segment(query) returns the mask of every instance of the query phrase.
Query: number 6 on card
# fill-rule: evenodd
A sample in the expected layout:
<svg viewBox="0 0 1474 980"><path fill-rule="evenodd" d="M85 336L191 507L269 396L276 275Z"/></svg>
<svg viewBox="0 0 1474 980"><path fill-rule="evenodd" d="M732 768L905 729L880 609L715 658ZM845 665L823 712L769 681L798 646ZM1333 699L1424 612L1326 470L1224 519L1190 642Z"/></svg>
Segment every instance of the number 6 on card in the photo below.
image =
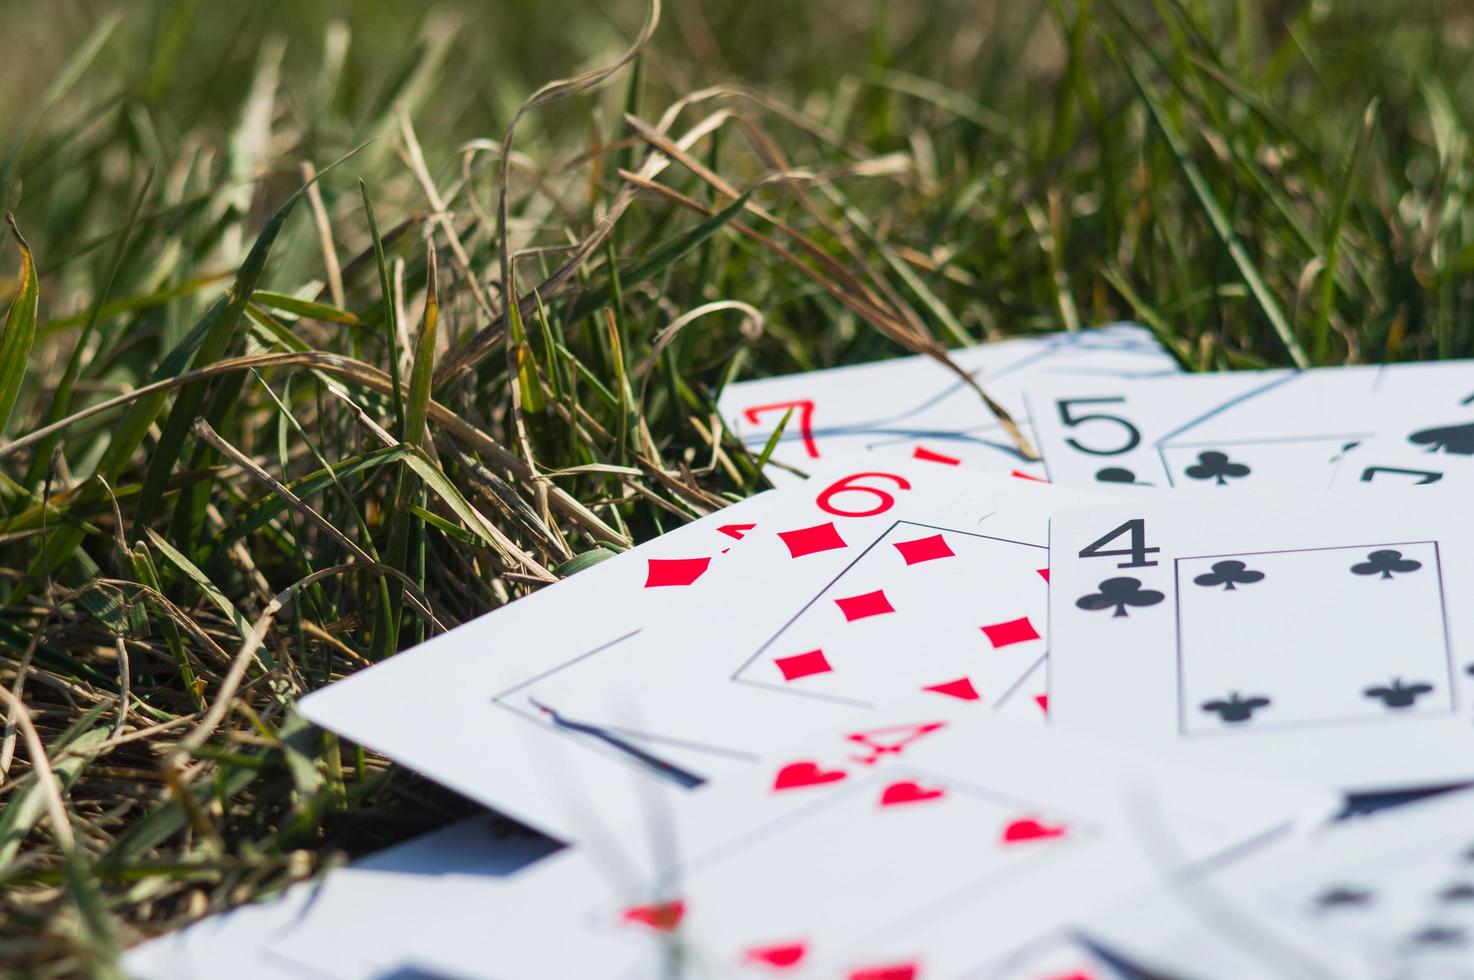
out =
<svg viewBox="0 0 1474 980"><path fill-rule="evenodd" d="M1057 724L1155 743L1221 763L1346 789L1404 788L1474 779L1474 608L1449 599L1474 586L1474 538L1457 497L1434 489L1418 492L1418 508L1389 507L1374 494L1264 499L1143 501L1128 507L1066 511L1051 525L1051 718Z"/></svg>

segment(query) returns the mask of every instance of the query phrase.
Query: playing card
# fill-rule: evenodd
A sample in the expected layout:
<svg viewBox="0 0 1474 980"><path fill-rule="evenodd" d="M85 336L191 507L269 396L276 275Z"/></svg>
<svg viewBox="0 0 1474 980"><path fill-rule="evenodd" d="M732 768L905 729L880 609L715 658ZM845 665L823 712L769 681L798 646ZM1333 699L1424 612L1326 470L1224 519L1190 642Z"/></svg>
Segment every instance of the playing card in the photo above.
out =
<svg viewBox="0 0 1474 980"><path fill-rule="evenodd" d="M1419 491L1416 507L1391 506L1383 493L1234 498L1232 503L1164 495L1116 506L1060 513L1051 524L1050 719L1060 725L1156 745L1174 745L1205 761L1352 790L1396 789L1474 779L1474 732L1469 715L1474 682L1474 607L1457 599L1474 584L1474 543L1464 501L1435 487Z"/></svg>
<svg viewBox="0 0 1474 980"><path fill-rule="evenodd" d="M792 482L794 470L804 473L836 454L883 448L889 454L929 454L990 465L1005 470L1016 468L1037 475L1037 465L1022 457L978 394L947 368L928 356L917 356L737 383L725 387L717 405L728 426L754 454L761 451L786 416L790 418L770 458L767 474L777 484ZM956 362L1028 432L1021 391L1036 380L1058 376L1123 384L1129 379L1175 372L1178 367L1147 329L1127 323L1093 329L997 341L949 353Z"/></svg>
<svg viewBox="0 0 1474 980"><path fill-rule="evenodd" d="M843 724L887 703L917 695L965 703L984 713L1023 698L1022 716L1044 720L1035 687L1025 680L1046 653L1047 576L1047 520L1059 508L1091 499L1092 494L926 460L866 458L826 466L801 486L784 492L783 502L681 603L612 655L578 657L534 683L497 695L502 703L532 719L567 717L599 731L638 736L657 753L665 746L701 747L710 754L752 758L818 725Z"/></svg>
<svg viewBox="0 0 1474 980"><path fill-rule="evenodd" d="M413 949L413 935L405 930L406 911L433 900L448 876L472 876L482 888L506 887L510 877L557 850L558 845L550 839L491 813L464 820L328 873L320 880L293 886L267 900L213 916L130 949L123 960L129 975L144 980L197 980L223 978L310 980L328 977L344 980L390 975L407 968L406 950Z"/></svg>
<svg viewBox="0 0 1474 980"><path fill-rule="evenodd" d="M462 881L452 904L476 913L444 918L423 943L423 965L454 976L515 976L524 980L578 976L762 977L774 975L860 978L1023 975L1006 969L1028 961L1014 954L1053 941L1072 920L1134 885L1189 867L1291 824L1297 815L1324 813L1324 797L1244 777L1166 767L1135 754L965 711L961 704L936 702L920 715L916 703L877 714L863 730L841 729L804 743L755 770L691 796L657 832L628 829L613 849L576 848L528 874L514 896L485 895ZM514 922L492 954L471 922ZM1146 813L1154 815L1150 834L1142 833Z"/></svg>
<svg viewBox="0 0 1474 980"><path fill-rule="evenodd" d="M999 959L980 972L973 974L976 980L1137 980L1135 973L1126 972L1131 968L1111 952L1096 945L1086 937L1068 933L1050 936Z"/></svg>
<svg viewBox="0 0 1474 980"><path fill-rule="evenodd" d="M1331 485L1336 490L1355 488L1395 489L1409 486L1456 485L1474 478L1474 455L1455 453L1412 444L1402 438L1378 437L1362 441L1342 454L1335 467Z"/></svg>
<svg viewBox="0 0 1474 980"><path fill-rule="evenodd" d="M1307 841L1299 839L1260 850L1174 892L1145 897L1099 917L1094 930L1129 948L1131 955L1170 975L1187 975L1213 980L1293 976L1391 978L1468 978L1474 959L1474 794L1460 791L1368 817L1331 824ZM1306 961L1320 965L1318 973L1305 968Z"/></svg>
<svg viewBox="0 0 1474 980"><path fill-rule="evenodd" d="M1139 485L1179 488L1323 489L1330 481L1331 466L1351 444L1382 433L1441 454L1474 454L1474 364L1445 362L1289 370L1226 372L1133 380L1129 382L1045 378L1029 386L1026 399L1048 477L1057 483L1100 486Z"/></svg>
<svg viewBox="0 0 1474 980"><path fill-rule="evenodd" d="M593 807L564 789L570 783L600 799L600 809L614 809L620 800L637 811L646 804L645 785L629 772L639 758L639 748L586 738L575 728L538 717L530 724L523 712L509 709L494 696L533 683L575 659L620 648L665 605L684 594L750 532L777 496L771 492L729 507L592 567L306 697L298 706L306 717L507 814L564 839L572 839ZM721 767L723 758L703 760L703 772ZM665 757L679 758L681 747L666 747Z"/></svg>

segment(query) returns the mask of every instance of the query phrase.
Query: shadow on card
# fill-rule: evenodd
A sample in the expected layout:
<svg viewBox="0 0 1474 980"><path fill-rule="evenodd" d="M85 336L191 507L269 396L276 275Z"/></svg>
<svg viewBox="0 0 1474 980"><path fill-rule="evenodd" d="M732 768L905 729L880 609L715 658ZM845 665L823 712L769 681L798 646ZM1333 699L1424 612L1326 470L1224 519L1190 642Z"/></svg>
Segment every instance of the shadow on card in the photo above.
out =
<svg viewBox="0 0 1474 980"><path fill-rule="evenodd" d="M1352 819L1412 803L1443 794L1472 787L1474 783L1465 782L1432 787L1422 787L1413 789L1346 794L1343 808L1334 819L1341 820Z"/></svg>

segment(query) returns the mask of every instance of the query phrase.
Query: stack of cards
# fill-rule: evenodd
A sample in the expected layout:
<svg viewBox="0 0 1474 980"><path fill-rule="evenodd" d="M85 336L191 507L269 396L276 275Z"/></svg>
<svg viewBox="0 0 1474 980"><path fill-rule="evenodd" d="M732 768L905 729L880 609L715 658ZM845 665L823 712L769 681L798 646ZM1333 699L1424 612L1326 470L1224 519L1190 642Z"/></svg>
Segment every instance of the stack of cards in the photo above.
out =
<svg viewBox="0 0 1474 980"><path fill-rule="evenodd" d="M969 385L922 357L732 385L720 401L729 428L755 452L767 447L774 489L711 514L307 697L299 708L312 721L460 791L494 811L280 895L135 948L127 965L142 978L221 976L222 950L242 977L834 977L864 980L952 978L1474 976L1474 791L1474 672L1474 536L1459 483L1474 471L1474 364L1457 363L1186 375L1141 327L1121 326L999 342L957 353L956 359L1018 422L1043 459L1026 457ZM1388 805L1450 789L1432 802Z"/></svg>

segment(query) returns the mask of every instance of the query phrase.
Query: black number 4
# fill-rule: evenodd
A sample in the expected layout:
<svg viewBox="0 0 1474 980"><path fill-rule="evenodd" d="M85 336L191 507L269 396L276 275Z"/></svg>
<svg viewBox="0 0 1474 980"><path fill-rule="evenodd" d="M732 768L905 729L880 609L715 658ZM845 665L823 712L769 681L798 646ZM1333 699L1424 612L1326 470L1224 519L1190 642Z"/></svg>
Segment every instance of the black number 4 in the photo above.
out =
<svg viewBox="0 0 1474 980"><path fill-rule="evenodd" d="M1112 530L1080 551L1078 557L1084 558L1130 556L1130 561L1116 564L1118 568L1135 568L1155 566L1159 562L1146 560L1147 555L1160 552L1160 547L1146 547L1144 519L1133 519L1125 522ZM1130 547L1105 550L1101 548L1125 534L1130 534Z"/></svg>

